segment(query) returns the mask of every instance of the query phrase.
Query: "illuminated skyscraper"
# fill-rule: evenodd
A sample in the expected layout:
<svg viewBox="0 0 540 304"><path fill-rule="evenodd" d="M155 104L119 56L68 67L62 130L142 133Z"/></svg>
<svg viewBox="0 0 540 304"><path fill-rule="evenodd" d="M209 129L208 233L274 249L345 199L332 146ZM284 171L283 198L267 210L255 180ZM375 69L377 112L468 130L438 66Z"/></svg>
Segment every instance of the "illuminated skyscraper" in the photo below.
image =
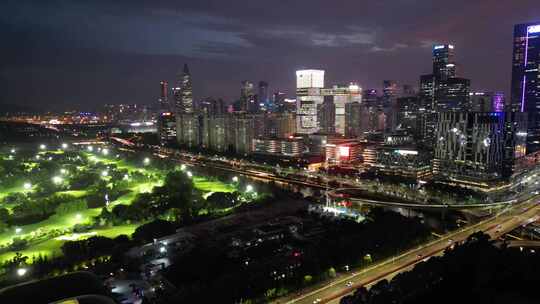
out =
<svg viewBox="0 0 540 304"><path fill-rule="evenodd" d="M435 45L433 48L433 74L438 81L442 81L452 78L456 77L456 65L454 61L454 46L449 44L444 45Z"/></svg>
<svg viewBox="0 0 540 304"><path fill-rule="evenodd" d="M241 83L240 102L240 106L238 110L242 112L244 112L255 113L258 108L256 103L254 91L254 86L252 82L248 81L242 81Z"/></svg>
<svg viewBox="0 0 540 304"><path fill-rule="evenodd" d="M257 100L259 104L258 105L259 108L264 111L271 110L272 106L271 107L271 102L269 96L268 87L268 83L264 81L260 81L259 83L258 90Z"/></svg>
<svg viewBox="0 0 540 304"><path fill-rule="evenodd" d="M168 91L168 82L163 80L161 81L160 82L160 96L158 100L159 106L159 110L160 112L167 111L169 110Z"/></svg>
<svg viewBox="0 0 540 304"><path fill-rule="evenodd" d="M519 24L514 27L512 80L511 89L511 107L513 111L528 112L527 149L527 153L534 152L540 150L540 75L539 71L540 65L540 22L536 23Z"/></svg>
<svg viewBox="0 0 540 304"><path fill-rule="evenodd" d="M177 83L177 88L175 88L175 99L177 111L179 113L194 113L195 109L193 101L192 92L192 86L191 75L187 64L184 64L183 71L181 75L179 75Z"/></svg>
<svg viewBox="0 0 540 304"><path fill-rule="evenodd" d="M297 86L296 94L297 92L297 132L301 134L311 134L318 131L317 112L317 106L323 103L323 97L320 90L324 88L324 70L300 70L296 72Z"/></svg>

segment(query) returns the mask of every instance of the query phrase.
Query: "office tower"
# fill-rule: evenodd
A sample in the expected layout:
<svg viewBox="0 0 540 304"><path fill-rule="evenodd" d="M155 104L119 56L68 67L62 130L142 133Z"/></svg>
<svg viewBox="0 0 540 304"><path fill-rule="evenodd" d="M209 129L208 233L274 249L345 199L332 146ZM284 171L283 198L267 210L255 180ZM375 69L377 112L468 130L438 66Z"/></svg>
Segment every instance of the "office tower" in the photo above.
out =
<svg viewBox="0 0 540 304"><path fill-rule="evenodd" d="M454 46L449 44L444 44L440 45L435 45L433 48L433 74L438 81L443 81L452 78L456 77L456 65L454 59Z"/></svg>
<svg viewBox="0 0 540 304"><path fill-rule="evenodd" d="M348 85L335 85L331 88L321 90L323 97L332 96L335 107L335 127L334 129L336 133L343 135L345 132L345 108L346 104L353 102L362 102L362 90L357 83L351 83Z"/></svg>
<svg viewBox="0 0 540 304"><path fill-rule="evenodd" d="M334 102L334 96L330 95L328 96L324 96L324 100L322 104L317 105L317 118L319 125L319 131L325 134L334 134L335 132L336 106Z"/></svg>
<svg viewBox="0 0 540 304"><path fill-rule="evenodd" d="M256 113L258 109L258 105L256 104L256 100L254 92L254 86L252 82L248 81L242 81L241 84L239 111L242 112Z"/></svg>
<svg viewBox="0 0 540 304"><path fill-rule="evenodd" d="M364 90L363 93L362 102L366 104L373 105L377 105L379 101L379 98L378 93L376 89L366 89L368 90Z"/></svg>
<svg viewBox="0 0 540 304"><path fill-rule="evenodd" d="M430 109L436 111L454 111L467 110L469 103L470 80L462 78L456 77L456 64L454 60L454 53L455 47L449 44L433 45L433 73L430 75L422 75L420 81L420 96L424 104L426 109ZM432 97L432 105L429 104Z"/></svg>
<svg viewBox="0 0 540 304"><path fill-rule="evenodd" d="M490 182L497 181L510 177L512 165L516 159L522 156L518 134L523 134L524 125L524 118L521 113L503 112L439 112L436 135L436 144L434 156L434 174L441 179L481 187L488 187Z"/></svg>
<svg viewBox="0 0 540 304"><path fill-rule="evenodd" d="M504 106L505 102L504 93L498 92L470 92L470 102L469 109L474 112L504 112Z"/></svg>
<svg viewBox="0 0 540 304"><path fill-rule="evenodd" d="M385 131L392 132L396 130L397 124L397 108L396 101L400 94L399 89L397 82L390 80L383 80L383 94L382 98L383 104L383 110L385 114L386 118Z"/></svg>
<svg viewBox="0 0 540 304"><path fill-rule="evenodd" d="M176 86L180 88L180 100L177 100L177 111L180 113L194 113L195 109L192 93L192 84L191 75L187 64L184 64L183 71L178 81L178 86Z"/></svg>
<svg viewBox="0 0 540 304"><path fill-rule="evenodd" d="M167 111L169 110L168 91L168 82L163 80L161 81L160 82L160 96L158 100L159 105L159 110L160 112Z"/></svg>
<svg viewBox="0 0 540 304"><path fill-rule="evenodd" d="M317 106L323 103L323 97L321 93L321 89L324 88L324 70L300 70L296 72L296 79L297 87L296 91L297 97L297 132L301 134L311 134L318 131L317 112Z"/></svg>
<svg viewBox="0 0 540 304"><path fill-rule="evenodd" d="M275 113L276 112L281 113L285 112L285 107L284 103L286 96L286 94L282 92L277 91L273 93L272 100L272 101ZM296 103L295 106L296 108Z"/></svg>
<svg viewBox="0 0 540 304"><path fill-rule="evenodd" d="M433 74L426 75L422 75L420 78L420 83L419 96L422 106L426 109L430 110L434 109L435 86L435 78Z"/></svg>
<svg viewBox="0 0 540 304"><path fill-rule="evenodd" d="M345 104L345 130L344 135L348 138L359 138L362 134L361 122L362 116L362 109L363 105L358 102L353 102Z"/></svg>
<svg viewBox="0 0 540 304"><path fill-rule="evenodd" d="M387 106L388 105L399 96L399 88L397 82L392 80L384 80L383 83L383 106Z"/></svg>
<svg viewBox="0 0 540 304"><path fill-rule="evenodd" d="M520 24L514 26L513 55L511 93L511 107L513 111L528 112L527 149L527 153L531 153L540 150L540 75L539 71L540 65L540 22L536 23Z"/></svg>
<svg viewBox="0 0 540 304"><path fill-rule="evenodd" d="M259 108L264 112L271 110L272 110L271 100L269 99L268 84L268 83L264 81L259 82L257 99L259 103Z"/></svg>
<svg viewBox="0 0 540 304"><path fill-rule="evenodd" d="M435 101L436 107L434 108L438 111L461 110L467 110L469 104L470 80L463 78L448 78L448 79L437 82L436 81Z"/></svg>
<svg viewBox="0 0 540 304"><path fill-rule="evenodd" d="M177 139L176 124L176 119L174 113L170 112L162 112L158 117L158 134L161 145L165 145L173 143Z"/></svg>

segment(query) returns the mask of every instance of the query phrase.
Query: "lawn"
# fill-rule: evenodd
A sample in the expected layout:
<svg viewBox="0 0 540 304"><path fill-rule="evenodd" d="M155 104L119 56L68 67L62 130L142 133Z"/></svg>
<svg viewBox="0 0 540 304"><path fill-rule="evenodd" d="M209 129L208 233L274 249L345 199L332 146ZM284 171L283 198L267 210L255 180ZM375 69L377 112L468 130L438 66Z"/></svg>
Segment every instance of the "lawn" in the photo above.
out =
<svg viewBox="0 0 540 304"><path fill-rule="evenodd" d="M39 255L52 257L61 255L61 247L64 242L68 240L82 240L94 236L102 236L110 238L114 238L120 235L127 235L129 236L134 232L138 225L124 225L103 229L93 230L89 232L85 233L65 235L57 238L44 241L34 245L27 249L19 251L25 256L29 256L30 262L33 256L37 257ZM11 259L15 256L16 252L8 252L0 255L0 264Z"/></svg>
<svg viewBox="0 0 540 304"><path fill-rule="evenodd" d="M11 243L14 237L30 237L38 231L40 232L58 229L63 231L73 228L76 224L88 222L94 217L100 214L101 207L62 215L54 215L43 221L18 227L12 227L7 231L0 233L0 245L6 245ZM139 225L132 224L93 230L86 233L68 233L56 238L34 243L28 248L20 252L30 258L39 254L50 256L60 255L62 243L68 240L78 240L97 235L113 238L123 234L130 236ZM120 204L130 205L138 193L151 192L154 187L162 184L166 172L151 167L139 166L134 165L122 159L98 156L95 154L84 152L93 162L100 162L106 164L115 165L120 169L124 169L130 172L138 171L152 176L151 181L138 183L130 187L129 192L110 202L110 207ZM232 185L199 176L194 176L193 181L196 188L203 192L205 197L215 192L232 192L237 189ZM83 190L58 191L57 194L66 194L78 199L87 196L89 191ZM7 189L0 189L0 200L11 193L27 191L21 185ZM0 253L0 262L10 259L14 256L15 252ZM25 163L30 166L36 166L36 163L27 162ZM19 234L14 230L20 229ZM62 151L55 151L59 155Z"/></svg>

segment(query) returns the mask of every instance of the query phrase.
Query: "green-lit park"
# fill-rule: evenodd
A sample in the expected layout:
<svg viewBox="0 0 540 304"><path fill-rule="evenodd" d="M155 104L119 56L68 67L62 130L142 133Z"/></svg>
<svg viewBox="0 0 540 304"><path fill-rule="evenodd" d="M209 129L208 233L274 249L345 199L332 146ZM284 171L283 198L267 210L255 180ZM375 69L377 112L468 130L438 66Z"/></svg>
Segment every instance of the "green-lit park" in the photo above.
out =
<svg viewBox="0 0 540 304"><path fill-rule="evenodd" d="M243 203L252 201L258 195L251 185L240 185L236 177L227 182L196 174L184 165L134 153L118 151L106 146L75 146L63 144L52 147L43 144L35 147L6 147L0 151L0 264L10 260L18 253L30 258L41 256L56 257L62 254L61 247L67 241L80 240L96 236L112 238L122 235L131 235L140 225L155 219L175 221L189 220L197 216L229 212Z"/></svg>

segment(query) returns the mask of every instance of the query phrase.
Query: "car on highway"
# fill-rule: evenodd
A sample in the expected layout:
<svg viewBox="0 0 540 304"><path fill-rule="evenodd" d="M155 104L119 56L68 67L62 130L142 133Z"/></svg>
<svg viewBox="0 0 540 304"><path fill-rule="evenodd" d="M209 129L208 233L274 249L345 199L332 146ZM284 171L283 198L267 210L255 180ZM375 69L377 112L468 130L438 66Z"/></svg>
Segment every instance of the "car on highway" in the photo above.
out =
<svg viewBox="0 0 540 304"><path fill-rule="evenodd" d="M353 283L352 281L348 281L346 284L346 287L350 287L354 284Z"/></svg>
<svg viewBox="0 0 540 304"><path fill-rule="evenodd" d="M321 302L322 300L318 298L312 302L314 303L312 304L316 304Z"/></svg>

